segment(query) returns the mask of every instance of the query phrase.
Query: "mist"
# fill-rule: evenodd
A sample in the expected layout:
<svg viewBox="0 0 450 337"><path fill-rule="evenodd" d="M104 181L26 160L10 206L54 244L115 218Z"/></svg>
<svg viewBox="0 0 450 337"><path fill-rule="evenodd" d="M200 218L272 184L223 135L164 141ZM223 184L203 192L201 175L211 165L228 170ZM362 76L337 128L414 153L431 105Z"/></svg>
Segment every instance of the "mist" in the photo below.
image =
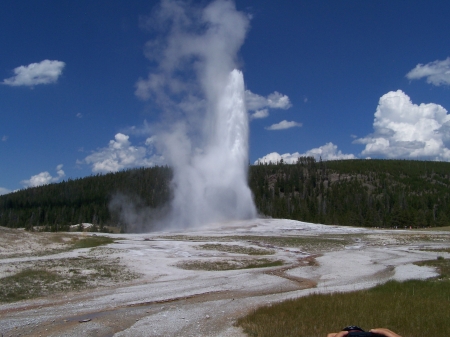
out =
<svg viewBox="0 0 450 337"><path fill-rule="evenodd" d="M142 26L152 32L155 38L146 43L145 55L151 61L152 69L146 79L140 79L136 85L136 95L157 105L162 112L161 122L151 127L156 147L173 170L173 179L171 183L173 195L168 214L164 220L166 226L181 228L203 225L214 222L252 218L257 215L247 180L248 168L248 140L249 136L248 117L245 101L245 88L243 75L239 68L238 52L244 42L249 25L249 19L244 13L237 11L233 2L222 0L213 1L205 7L192 6L182 2L165 0L161 3L151 16L142 19Z"/></svg>

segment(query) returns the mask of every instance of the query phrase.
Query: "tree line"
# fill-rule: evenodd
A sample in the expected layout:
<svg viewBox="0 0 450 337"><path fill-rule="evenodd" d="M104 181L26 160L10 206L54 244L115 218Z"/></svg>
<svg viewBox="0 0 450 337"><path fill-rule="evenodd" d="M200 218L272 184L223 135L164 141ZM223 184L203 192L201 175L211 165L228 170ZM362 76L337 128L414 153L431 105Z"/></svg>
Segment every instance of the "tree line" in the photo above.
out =
<svg viewBox="0 0 450 337"><path fill-rule="evenodd" d="M283 218L334 225L343 225L392 228L440 226L450 225L450 163L403 160L349 160L317 162L312 158L300 158L296 164L289 165L282 162L274 164L263 164L251 167L250 185L254 195L257 208L263 214L278 218Z"/></svg>
<svg viewBox="0 0 450 337"><path fill-rule="evenodd" d="M440 226L450 225L450 163L403 160L363 160L317 161L312 157L300 157L296 164L274 163L249 166L249 185L253 193L256 206L260 215L326 224L392 228ZM113 200L130 200L139 208L159 209L170 202L172 170L165 165L149 168L132 169L119 172L92 176L18 191L0 197L0 226L31 229L38 227L51 231L68 230L70 225L86 222L95 224L101 230L106 226L118 226L125 229L127 225L122 218L118 209L111 206Z"/></svg>
<svg viewBox="0 0 450 337"><path fill-rule="evenodd" d="M120 214L110 207L111 201L118 196L128 198L138 205L144 205L151 208L158 208L167 203L170 199L171 192L169 187L172 176L171 168L165 166L131 169L115 173L101 174L37 187L29 188L5 195L0 196L0 226L31 229L38 226L50 231L68 230L71 225L83 223L92 223L101 229L105 226L125 226L121 223Z"/></svg>

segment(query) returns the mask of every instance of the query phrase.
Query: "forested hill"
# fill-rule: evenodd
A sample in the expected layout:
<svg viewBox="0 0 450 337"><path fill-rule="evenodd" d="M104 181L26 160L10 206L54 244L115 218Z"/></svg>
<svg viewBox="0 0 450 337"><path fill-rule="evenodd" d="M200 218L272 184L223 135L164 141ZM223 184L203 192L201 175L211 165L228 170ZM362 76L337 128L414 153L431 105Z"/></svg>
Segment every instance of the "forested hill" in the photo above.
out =
<svg viewBox="0 0 450 337"><path fill-rule="evenodd" d="M386 227L406 227L443 226L450 225L450 163L437 162L388 160L353 160L317 162L311 157L299 158L298 164L269 164L249 166L249 183L254 195L256 206L261 214L278 218L293 219L325 224ZM117 207L111 207L111 201L119 195L134 202L135 208L157 208L167 204L171 197L170 186L171 170L168 166L136 169L89 177L17 191L0 197L0 226L30 228L34 226L44 226L48 230L67 230L70 225L85 222L94 223L101 228L106 225L127 227Z"/></svg>
<svg viewBox="0 0 450 337"><path fill-rule="evenodd" d="M167 203L170 199L170 190L169 185L172 175L171 169L167 167L153 167L128 170L115 173L94 176L31 188L0 196L0 226L13 227L24 227L29 229L33 226L46 226L48 230L68 230L70 225L86 222L95 224L101 227L106 225L121 226L126 225L121 222L120 215L108 206L114 198L119 196L127 198L135 204L137 208L144 207L157 208Z"/></svg>
<svg viewBox="0 0 450 337"><path fill-rule="evenodd" d="M411 161L401 160L352 160L316 162L311 158L301 158L297 164L260 165L251 167L250 185L255 197L255 203L261 213L277 218L286 218L326 224L379 227L408 227L443 226L450 225L450 163L444 162Z"/></svg>

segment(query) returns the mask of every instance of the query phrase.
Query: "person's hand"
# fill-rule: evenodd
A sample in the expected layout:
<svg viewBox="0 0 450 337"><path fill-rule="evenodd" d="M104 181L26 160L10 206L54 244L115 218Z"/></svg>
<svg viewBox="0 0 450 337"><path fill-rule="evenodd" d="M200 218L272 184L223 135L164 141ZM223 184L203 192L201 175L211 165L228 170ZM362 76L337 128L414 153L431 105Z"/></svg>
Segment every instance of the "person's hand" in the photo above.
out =
<svg viewBox="0 0 450 337"><path fill-rule="evenodd" d="M349 331L341 331L337 333L330 333L326 336L329 337L340 337L347 336L348 332Z"/></svg>
<svg viewBox="0 0 450 337"><path fill-rule="evenodd" d="M384 328L378 328L376 329L371 329L370 332L380 334L387 337L401 337L401 336L388 329Z"/></svg>

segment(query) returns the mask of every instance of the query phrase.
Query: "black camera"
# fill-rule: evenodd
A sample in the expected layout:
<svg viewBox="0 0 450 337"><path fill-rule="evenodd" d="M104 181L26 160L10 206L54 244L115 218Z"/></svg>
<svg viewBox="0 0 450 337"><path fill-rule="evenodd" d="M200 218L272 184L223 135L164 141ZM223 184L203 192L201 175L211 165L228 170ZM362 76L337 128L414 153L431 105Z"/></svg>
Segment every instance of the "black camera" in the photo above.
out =
<svg viewBox="0 0 450 337"><path fill-rule="evenodd" d="M376 333L368 332L365 331L361 328L357 326L349 326L341 330L344 331L349 331L348 335L346 336L351 337L383 337L385 336Z"/></svg>

